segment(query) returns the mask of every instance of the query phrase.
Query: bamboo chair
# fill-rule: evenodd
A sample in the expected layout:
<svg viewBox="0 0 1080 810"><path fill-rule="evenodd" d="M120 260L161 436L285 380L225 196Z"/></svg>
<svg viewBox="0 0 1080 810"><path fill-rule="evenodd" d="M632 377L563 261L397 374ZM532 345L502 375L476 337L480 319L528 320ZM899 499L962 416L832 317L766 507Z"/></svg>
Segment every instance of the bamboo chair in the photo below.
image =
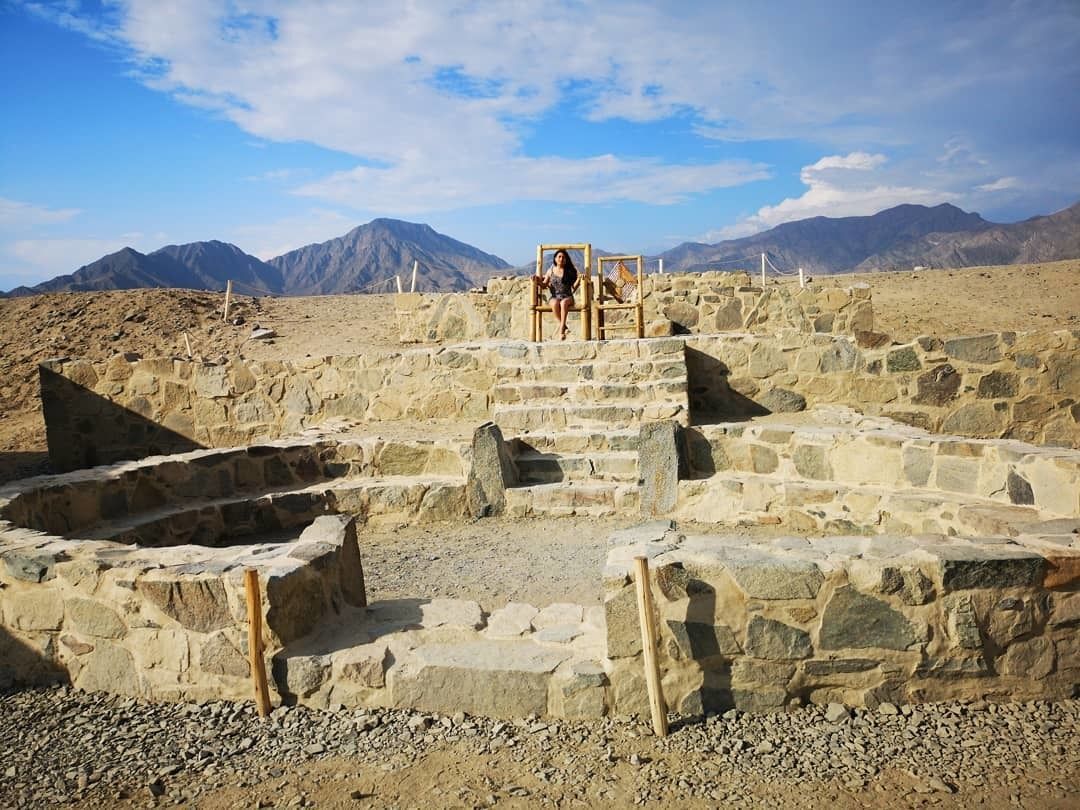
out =
<svg viewBox="0 0 1080 810"><path fill-rule="evenodd" d="M597 294L594 303L597 339L606 340L608 331L623 330L634 330L637 338L644 338L644 258L640 255L597 257ZM606 312L633 311L635 317L633 322L606 324ZM626 266L627 261L636 263L636 277ZM605 271L605 264L611 264L611 268Z"/></svg>
<svg viewBox="0 0 1080 810"><path fill-rule="evenodd" d="M544 301L544 290L539 283L544 271L544 252L554 252L560 249L568 250L582 250L584 255L583 269L579 270L578 281L574 288L575 304L569 311L581 313L581 336L583 340L592 340L592 324L591 319L592 305L591 262L591 244L587 243L562 245L538 245L537 252L536 274L532 276L530 284L530 339L535 342L543 340L543 314L553 312L552 306Z"/></svg>

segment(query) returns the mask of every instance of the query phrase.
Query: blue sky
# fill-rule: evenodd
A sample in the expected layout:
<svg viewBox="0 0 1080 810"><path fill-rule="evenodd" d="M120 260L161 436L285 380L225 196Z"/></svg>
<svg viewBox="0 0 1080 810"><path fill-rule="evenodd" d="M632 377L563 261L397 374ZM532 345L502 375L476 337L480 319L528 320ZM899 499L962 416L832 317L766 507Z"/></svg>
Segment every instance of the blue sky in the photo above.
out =
<svg viewBox="0 0 1080 810"><path fill-rule="evenodd" d="M128 245L145 252L173 243L220 238L263 258L334 237L380 215L416 221L518 264L531 260L537 243L589 241L609 251L654 253L688 240L717 242L807 217L871 214L898 203L950 203L1003 223L1054 211L1080 200L1080 11L1079 2L761 2L426 2L287 2L283 0L121 0L34 2L0 0L0 76L3 86L0 138L0 289L43 281Z"/></svg>

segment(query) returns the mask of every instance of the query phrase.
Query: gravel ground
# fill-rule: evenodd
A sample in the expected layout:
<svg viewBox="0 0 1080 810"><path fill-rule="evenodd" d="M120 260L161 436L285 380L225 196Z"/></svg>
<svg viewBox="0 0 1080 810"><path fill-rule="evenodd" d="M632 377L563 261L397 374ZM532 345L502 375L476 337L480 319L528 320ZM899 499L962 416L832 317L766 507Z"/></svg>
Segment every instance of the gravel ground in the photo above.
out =
<svg viewBox="0 0 1080 810"><path fill-rule="evenodd" d="M1080 701L1002 705L978 703L907 706L849 711L840 706L806 707L787 714L751 716L732 712L698 721L675 722L670 737L658 741L636 722L607 720L588 724L527 719L513 722L388 710L313 711L302 708L278 708L268 720L259 720L250 705L219 702L203 704L156 704L60 687L20 691L0 696L0 808L32 808L66 804L87 807L183 806L204 808L269 807L622 807L630 805L820 807L904 806L1073 808L1080 802Z"/></svg>

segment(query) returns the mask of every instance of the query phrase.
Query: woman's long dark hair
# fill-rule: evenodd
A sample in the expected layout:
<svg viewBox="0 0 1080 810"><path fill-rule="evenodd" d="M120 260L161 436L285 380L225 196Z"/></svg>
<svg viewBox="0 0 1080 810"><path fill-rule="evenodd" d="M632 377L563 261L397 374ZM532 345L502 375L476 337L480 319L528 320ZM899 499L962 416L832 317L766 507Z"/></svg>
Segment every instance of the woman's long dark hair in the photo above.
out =
<svg viewBox="0 0 1080 810"><path fill-rule="evenodd" d="M564 263L563 267L564 271L569 270L573 271L575 274L579 274L575 266L569 253L564 249L560 248L554 253L552 261L554 267L555 263L555 259L561 252L564 256Z"/></svg>

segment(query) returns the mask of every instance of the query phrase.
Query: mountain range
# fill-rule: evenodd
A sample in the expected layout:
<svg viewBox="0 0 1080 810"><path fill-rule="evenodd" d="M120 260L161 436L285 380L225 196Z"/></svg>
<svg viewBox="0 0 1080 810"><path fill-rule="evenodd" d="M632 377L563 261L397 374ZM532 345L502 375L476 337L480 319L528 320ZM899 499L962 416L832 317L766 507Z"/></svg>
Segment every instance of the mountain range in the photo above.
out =
<svg viewBox="0 0 1080 810"><path fill-rule="evenodd" d="M129 247L33 287L16 287L8 296L53 292L165 287L223 290L230 279L240 294L307 295L394 291L396 275L407 288L414 262L418 262L420 291L462 290L481 285L492 275L532 272L533 264L514 268L502 259L440 233L423 224L380 218L325 242L306 246L264 262L233 245L218 241L170 245L145 255ZM668 272L740 267L753 270L762 252L781 270L794 271L798 266L813 274L910 268L914 266L955 267L1041 262L1080 258L1080 207L1080 202L1057 213L1012 224L994 224L949 204L935 206L899 205L871 216L838 218L818 217L786 223L748 237L711 244L687 242L658 255Z"/></svg>

